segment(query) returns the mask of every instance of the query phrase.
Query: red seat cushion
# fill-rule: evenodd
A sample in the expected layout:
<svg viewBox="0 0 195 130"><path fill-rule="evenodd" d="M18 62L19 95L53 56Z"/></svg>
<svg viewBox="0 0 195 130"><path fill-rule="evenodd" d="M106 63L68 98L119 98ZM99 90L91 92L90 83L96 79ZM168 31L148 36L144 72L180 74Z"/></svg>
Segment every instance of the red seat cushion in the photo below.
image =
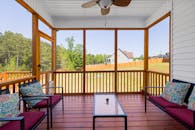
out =
<svg viewBox="0 0 195 130"><path fill-rule="evenodd" d="M192 111L188 109L176 108L165 108L166 111L171 115L177 119L178 119L183 122L184 122L190 126L191 127L193 127L193 112Z"/></svg>
<svg viewBox="0 0 195 130"><path fill-rule="evenodd" d="M60 100L61 99L61 95L52 95L52 106L56 105ZM45 108L47 105L47 101L45 100L43 100L41 101L34 106L34 108ZM49 97L49 99L50 99L50 98ZM50 101L49 100L49 102L50 102Z"/></svg>
<svg viewBox="0 0 195 130"><path fill-rule="evenodd" d="M179 108L188 108L184 105L181 105L173 103L167 100L160 96L149 96L149 100L159 105L164 108L166 107Z"/></svg>
<svg viewBox="0 0 195 130"><path fill-rule="evenodd" d="M18 116L24 116L24 120L25 130L28 130L34 126L32 125L35 125L45 114L45 112L26 112L22 113ZM20 121L12 121L6 124L1 127L0 126L0 130L20 130Z"/></svg>

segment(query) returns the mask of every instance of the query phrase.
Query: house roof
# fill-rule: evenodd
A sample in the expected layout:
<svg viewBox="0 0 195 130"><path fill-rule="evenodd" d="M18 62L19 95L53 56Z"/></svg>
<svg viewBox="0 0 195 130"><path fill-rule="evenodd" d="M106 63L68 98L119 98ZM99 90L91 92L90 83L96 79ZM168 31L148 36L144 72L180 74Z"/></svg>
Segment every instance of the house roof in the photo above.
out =
<svg viewBox="0 0 195 130"><path fill-rule="evenodd" d="M123 51L123 52L126 56L128 59L132 59L133 57L133 52Z"/></svg>

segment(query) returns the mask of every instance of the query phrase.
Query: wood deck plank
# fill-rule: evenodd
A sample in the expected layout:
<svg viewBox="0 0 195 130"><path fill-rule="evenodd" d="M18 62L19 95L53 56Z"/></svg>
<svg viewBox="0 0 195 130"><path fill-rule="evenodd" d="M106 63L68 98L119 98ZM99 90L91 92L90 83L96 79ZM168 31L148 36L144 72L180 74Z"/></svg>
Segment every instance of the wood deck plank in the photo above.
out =
<svg viewBox="0 0 195 130"><path fill-rule="evenodd" d="M136 94L119 94L118 98L120 102L128 116L128 130L188 130L172 118L167 114L159 109L155 106L149 102L148 103L148 110L146 114L144 111L144 98L142 95ZM62 103L58 103L56 107L54 108L53 113L53 128L50 130L92 130L93 108L93 95L88 95L84 96L65 96L64 99L64 112L63 112L61 107ZM123 118L97 118L96 121L96 130L122 130L124 129L124 125ZM44 120L37 129L40 130L45 130L46 128L46 121Z"/></svg>

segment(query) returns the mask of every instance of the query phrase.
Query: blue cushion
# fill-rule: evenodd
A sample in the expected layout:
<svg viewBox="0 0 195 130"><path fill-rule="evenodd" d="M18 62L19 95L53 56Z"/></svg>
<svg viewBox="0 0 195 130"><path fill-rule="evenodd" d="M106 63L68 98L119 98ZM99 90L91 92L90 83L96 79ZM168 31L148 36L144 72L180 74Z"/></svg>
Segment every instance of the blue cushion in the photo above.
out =
<svg viewBox="0 0 195 130"><path fill-rule="evenodd" d="M26 97L27 96L40 96L45 95L42 90L42 87L40 83L38 82L32 84L25 86L27 87L20 87L20 91L22 95L22 96ZM32 101L27 101L27 103L28 103L30 107L32 107L37 104L37 103L41 101L42 100L30 100Z"/></svg>
<svg viewBox="0 0 195 130"><path fill-rule="evenodd" d="M181 105L183 105L185 97L187 93L189 88L190 88L190 84L182 83L171 82L167 82L163 93L161 95L162 97L171 102Z"/></svg>
<svg viewBox="0 0 195 130"><path fill-rule="evenodd" d="M19 107L19 98L18 93L13 93L15 94L6 94L0 95L0 118L13 117L15 117L20 114ZM0 126L4 125L4 124L8 122L0 122Z"/></svg>

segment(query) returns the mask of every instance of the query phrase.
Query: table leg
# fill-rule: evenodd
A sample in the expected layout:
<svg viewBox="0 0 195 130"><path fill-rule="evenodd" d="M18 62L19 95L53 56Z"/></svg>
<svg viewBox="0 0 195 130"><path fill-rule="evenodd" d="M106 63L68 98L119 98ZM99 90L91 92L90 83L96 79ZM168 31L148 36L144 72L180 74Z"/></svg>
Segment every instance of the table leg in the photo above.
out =
<svg viewBox="0 0 195 130"><path fill-rule="evenodd" d="M125 130L127 130L128 126L127 125L127 116L123 117L125 118Z"/></svg>
<svg viewBox="0 0 195 130"><path fill-rule="evenodd" d="M93 130L95 130L95 117L93 115Z"/></svg>

